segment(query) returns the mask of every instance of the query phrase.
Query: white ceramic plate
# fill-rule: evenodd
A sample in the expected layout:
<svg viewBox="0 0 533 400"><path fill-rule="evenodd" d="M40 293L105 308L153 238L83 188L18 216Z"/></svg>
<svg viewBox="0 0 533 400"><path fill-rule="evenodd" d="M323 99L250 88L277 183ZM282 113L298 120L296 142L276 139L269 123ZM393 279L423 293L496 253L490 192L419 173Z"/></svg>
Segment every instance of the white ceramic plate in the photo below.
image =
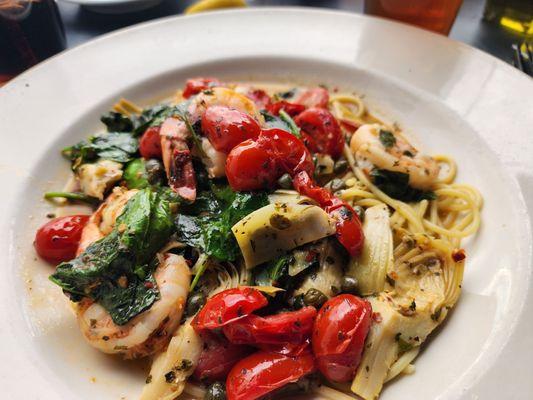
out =
<svg viewBox="0 0 533 400"><path fill-rule="evenodd" d="M24 74L0 90L0 179L2 183L0 259L3 273L0 282L0 386L3 399L102 399L136 399L146 374L138 364L125 363L97 352L84 343L60 291L45 280L51 268L35 260L32 243L35 230L44 220L49 207L41 198L44 191L61 186L69 165L59 157L59 149L101 128L98 119L121 95L143 104L172 93L188 76L213 75L226 79L262 79L322 83L353 89L364 96L371 109L406 128L428 152L452 154L460 165L458 180L476 185L485 197L482 230L476 238L465 243L469 254L462 298L444 326L433 338L416 362L417 372L386 386L382 399L530 399L533 392L532 366L533 352L533 301L531 293L531 216L533 212L533 81L511 67L483 53L445 38L403 25L351 14L303 9L253 9L165 19L114 33L58 56Z"/></svg>

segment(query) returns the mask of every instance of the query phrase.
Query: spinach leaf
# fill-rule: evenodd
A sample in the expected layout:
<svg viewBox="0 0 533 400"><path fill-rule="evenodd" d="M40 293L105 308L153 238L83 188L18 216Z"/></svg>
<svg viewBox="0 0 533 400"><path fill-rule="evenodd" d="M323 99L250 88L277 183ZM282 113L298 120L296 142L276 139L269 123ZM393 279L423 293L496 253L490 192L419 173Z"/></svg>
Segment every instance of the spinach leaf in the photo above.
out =
<svg viewBox="0 0 533 400"><path fill-rule="evenodd" d="M379 139L385 148L389 148L393 147L396 143L396 139L392 132L391 132L387 130L380 130L379 133Z"/></svg>
<svg viewBox="0 0 533 400"><path fill-rule="evenodd" d="M88 162L94 161L98 159L104 159L124 163L131 160L138 150L138 140L128 133L113 132L95 135L72 146L64 148L62 151L63 156L72 161L72 168L75 169L81 165Z"/></svg>
<svg viewBox="0 0 533 400"><path fill-rule="evenodd" d="M176 220L178 239L193 247L200 248L205 253L216 258L221 261L233 261L241 254L231 228L236 223L250 213L268 204L268 199L266 193L233 192L228 186L213 186L211 191L205 191L200 193L195 203L190 206L184 206L181 210L181 214Z"/></svg>
<svg viewBox="0 0 533 400"><path fill-rule="evenodd" d="M285 110L281 109L279 112L280 119L287 124L290 133L299 138L301 137L300 130L300 128L299 128L291 117Z"/></svg>
<svg viewBox="0 0 533 400"><path fill-rule="evenodd" d="M268 128L275 128L284 130L290 133L296 134L295 136L299 137L299 129L297 130L297 134L294 133L289 123L285 120L277 116L271 114L264 110L262 110L261 113L265 120L266 124ZM292 123L294 123L291 118ZM298 127L295 124L294 126Z"/></svg>
<svg viewBox="0 0 533 400"><path fill-rule="evenodd" d="M144 188L129 200L123 212L117 219L115 227L109 235L92 244L80 255L71 261L60 264L50 279L70 295L73 301L78 301L85 297L89 297L103 306L117 325L122 325L150 307L159 297L159 292L152 274L156 266L154 260L155 254L167 241L174 229L169 202L160 193Z"/></svg>
<svg viewBox="0 0 533 400"><path fill-rule="evenodd" d="M295 94L297 89L295 88L293 88L289 90L284 92L280 92L275 94L274 97L279 99L280 98L286 100L291 98L294 97Z"/></svg>
<svg viewBox="0 0 533 400"><path fill-rule="evenodd" d="M381 190L389 196L402 201L409 202L417 202L425 199L432 200L436 198L435 193L431 191L425 191L413 188L409 184L409 175L405 173L385 170L383 169L373 169L370 174L373 179L373 183Z"/></svg>
<svg viewBox="0 0 533 400"><path fill-rule="evenodd" d="M100 119L103 124L106 125L108 132L132 132L134 128L134 123L132 119L122 114L117 112L112 111L103 115L102 115Z"/></svg>
<svg viewBox="0 0 533 400"><path fill-rule="evenodd" d="M255 285L262 286L278 286L279 280L283 277L287 275L290 262L292 259L292 255L284 255L276 259L271 261L265 264L255 275Z"/></svg>

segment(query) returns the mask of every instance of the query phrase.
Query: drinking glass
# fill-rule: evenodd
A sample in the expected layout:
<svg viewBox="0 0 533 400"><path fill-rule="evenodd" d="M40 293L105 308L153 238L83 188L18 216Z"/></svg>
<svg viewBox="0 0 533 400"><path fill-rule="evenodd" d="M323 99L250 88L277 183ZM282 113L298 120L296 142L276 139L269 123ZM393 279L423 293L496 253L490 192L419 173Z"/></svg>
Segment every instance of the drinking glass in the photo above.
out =
<svg viewBox="0 0 533 400"><path fill-rule="evenodd" d="M63 50L66 46L64 29L55 0L0 0L0 86L19 73L45 59Z"/></svg>
<svg viewBox="0 0 533 400"><path fill-rule="evenodd" d="M379 16L400 21L427 29L448 36L463 0L365 0L364 7L364 13Z"/></svg>

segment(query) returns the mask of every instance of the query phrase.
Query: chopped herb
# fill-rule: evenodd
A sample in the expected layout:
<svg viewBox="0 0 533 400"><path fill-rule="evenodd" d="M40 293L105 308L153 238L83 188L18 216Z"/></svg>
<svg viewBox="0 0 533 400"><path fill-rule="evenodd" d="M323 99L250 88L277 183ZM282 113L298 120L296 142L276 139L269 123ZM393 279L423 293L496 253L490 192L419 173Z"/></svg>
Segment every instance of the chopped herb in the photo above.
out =
<svg viewBox="0 0 533 400"><path fill-rule="evenodd" d="M396 143L396 139L393 133L387 130L380 130L379 133L379 139L385 148L392 148Z"/></svg>
<svg viewBox="0 0 533 400"><path fill-rule="evenodd" d="M281 120L287 124L290 133L299 138L301 137L300 130L300 129L296 124L289 114L284 110L280 108L279 115Z"/></svg>

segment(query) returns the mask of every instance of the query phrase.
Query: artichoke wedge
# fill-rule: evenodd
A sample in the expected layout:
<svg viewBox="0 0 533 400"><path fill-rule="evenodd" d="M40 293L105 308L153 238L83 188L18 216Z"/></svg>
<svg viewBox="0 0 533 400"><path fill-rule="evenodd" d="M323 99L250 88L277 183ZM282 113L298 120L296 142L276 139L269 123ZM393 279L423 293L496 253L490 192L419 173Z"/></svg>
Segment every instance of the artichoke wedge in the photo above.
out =
<svg viewBox="0 0 533 400"><path fill-rule="evenodd" d="M401 355L421 345L427 337L445 318L448 312L455 304L460 294L464 268L464 253L456 250L447 242L422 235L411 236L404 234L394 251L394 264L392 269L387 272L388 280L386 289L377 295L367 298L371 303L375 318L367 339L361 362L351 388L354 393L366 400L377 399L391 367Z"/></svg>

